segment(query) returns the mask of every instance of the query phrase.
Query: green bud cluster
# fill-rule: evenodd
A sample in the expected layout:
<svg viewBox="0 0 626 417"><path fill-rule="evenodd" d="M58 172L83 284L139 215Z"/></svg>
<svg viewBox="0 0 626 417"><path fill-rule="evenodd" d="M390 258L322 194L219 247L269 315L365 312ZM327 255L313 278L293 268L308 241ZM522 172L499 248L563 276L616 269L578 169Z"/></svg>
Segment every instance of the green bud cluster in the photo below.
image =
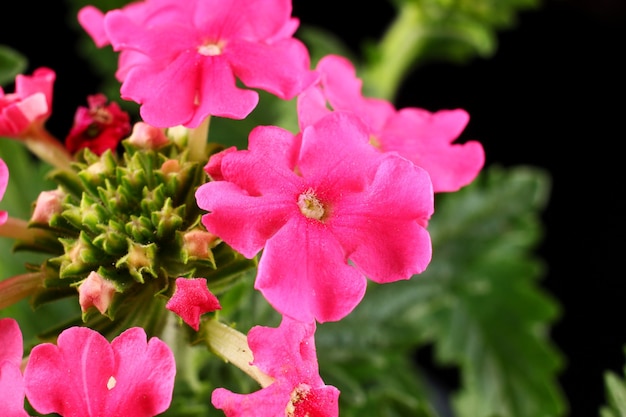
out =
<svg viewBox="0 0 626 417"><path fill-rule="evenodd" d="M96 272L115 287L115 292L111 302L104 314L111 320L139 315L138 310L159 299L161 308L172 293L174 280L179 277L205 277L212 292L218 295L246 270L256 266L255 260L248 260L205 230L201 223L202 212L195 202L195 190L209 178L202 169L205 162L190 160L185 146L178 140L172 140L156 149L138 147L127 139L122 142L123 153L108 151L99 156L86 149L79 152L73 165L73 171L52 171L51 176L63 193L61 209L52 215L47 224L31 222L30 226L42 229L46 233L35 246L20 248L45 252L48 256L44 263L33 268L45 272L44 288L32 299L35 306L62 297L78 295L77 288L92 272ZM102 321L102 315L89 314L83 313L83 322L93 316ZM196 238L190 245L188 236Z"/></svg>

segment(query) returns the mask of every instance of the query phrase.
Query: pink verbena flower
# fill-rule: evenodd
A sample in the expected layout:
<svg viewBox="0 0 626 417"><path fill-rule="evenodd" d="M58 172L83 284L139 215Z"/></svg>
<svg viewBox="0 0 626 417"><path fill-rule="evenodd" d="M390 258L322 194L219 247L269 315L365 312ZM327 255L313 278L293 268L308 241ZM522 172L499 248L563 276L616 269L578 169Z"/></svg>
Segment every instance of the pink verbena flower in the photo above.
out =
<svg viewBox="0 0 626 417"><path fill-rule="evenodd" d="M364 97L361 92L362 81L356 77L355 69L350 61L340 56L329 55L321 58L316 69L321 73L319 83L306 91L298 97L298 109L301 128L314 122L330 111L329 107L336 111L351 111L358 115L367 126L372 144L384 151L396 151L427 171L431 176L434 192L446 192L455 191L473 181L484 165L485 157L482 145L476 141L467 141L463 143L453 143L465 128L469 120L468 112L461 109L439 111L432 113L426 110L412 107L396 110L390 102L380 99Z"/></svg>
<svg viewBox="0 0 626 417"><path fill-rule="evenodd" d="M31 76L21 74L16 76L14 93L5 94L0 86L0 136L16 139L22 137L30 130L40 128L50 116L52 108L52 100L53 86L56 76L54 71L44 66L35 70Z"/></svg>
<svg viewBox="0 0 626 417"><path fill-rule="evenodd" d="M251 329L248 334L248 344L254 356L253 364L266 374L274 378L274 382L262 389L250 394L237 394L223 388L214 389L212 396L212 404L217 408L223 410L227 417L244 417L248 416L269 417L281 416L292 417L328 417L339 416L338 405L339 390L333 386L325 385L319 374L314 337L316 323L301 323L284 316L278 329L258 326Z"/></svg>
<svg viewBox="0 0 626 417"><path fill-rule="evenodd" d="M7 166L4 160L0 159L0 201L2 201L8 185L9 177L9 171ZM8 218L8 211L0 210L0 225L5 224Z"/></svg>
<svg viewBox="0 0 626 417"><path fill-rule="evenodd" d="M143 328L133 328L126 330L110 343L96 331L83 327L72 327L63 331L58 337L57 344L45 343L33 347L24 375L27 398L33 407L41 414L57 413L65 417L98 417L102 416L151 417L163 412L169 407L172 397L176 367L173 354L167 345L155 337L148 341Z"/></svg>
<svg viewBox="0 0 626 417"><path fill-rule="evenodd" d="M147 0L102 14L92 8L79 11L79 21L99 45L111 44L114 50L121 52L117 77L122 83L121 91L122 97L141 104L140 112L146 122L157 127L169 127L177 125L195 128L209 115L239 119L243 119L256 107L259 98L257 92L236 86L237 79L247 87L262 89L284 99L291 99L316 80L317 74L310 70L310 60L306 46L293 36L300 22L291 16L291 0Z"/></svg>
<svg viewBox="0 0 626 417"><path fill-rule="evenodd" d="M431 258L431 241L425 226L433 211L433 193L428 173L393 152L381 153L368 144L368 131L357 117L350 113L334 112L308 127L298 136L278 127L260 125L250 133L248 150L228 151L222 156L219 169L209 161L208 166L224 180L204 183L195 193L199 207L208 211L201 219L205 227L248 258L252 258L262 249L255 286L279 312L305 322L316 319L321 322L339 320L353 310L366 292L366 276L378 283L407 279L425 269Z"/></svg>
<svg viewBox="0 0 626 417"><path fill-rule="evenodd" d="M107 99L105 95L101 94L87 96L88 107L79 107L75 113L73 126L65 140L65 145L70 153L74 153L83 148L87 148L99 155L110 149L114 150L122 139L129 135L131 131L130 118L127 112L123 111L116 102L107 103Z"/></svg>
<svg viewBox="0 0 626 417"><path fill-rule="evenodd" d="M176 289L173 295L166 304L166 308L180 316L184 322L197 331L199 330L200 318L202 314L221 309L221 306L216 296L210 292L207 286L207 280L204 278L195 278L189 279L180 277L175 280Z"/></svg>
<svg viewBox="0 0 626 417"><path fill-rule="evenodd" d="M17 321L11 318L4 318L0 320L0 408L3 417L29 417L24 408L24 401L25 397L24 384L22 373L20 369L23 352L23 343L22 334Z"/></svg>

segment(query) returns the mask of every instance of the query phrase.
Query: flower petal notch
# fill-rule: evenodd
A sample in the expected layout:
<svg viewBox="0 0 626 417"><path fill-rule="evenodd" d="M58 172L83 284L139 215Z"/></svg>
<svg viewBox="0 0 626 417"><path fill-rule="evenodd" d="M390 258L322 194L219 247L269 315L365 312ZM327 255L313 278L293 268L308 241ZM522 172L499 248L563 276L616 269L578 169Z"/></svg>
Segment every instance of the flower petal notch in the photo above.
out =
<svg viewBox="0 0 626 417"><path fill-rule="evenodd" d="M44 343L34 347L24 373L27 397L32 406L41 414L57 413L65 417L92 417L124 415L130 417L151 417L163 412L169 407L172 396L176 369L173 353L164 342L154 337L148 340L144 330L136 327L124 331L110 343L99 332L83 327L72 327L63 331L59 336L56 344Z"/></svg>
<svg viewBox="0 0 626 417"><path fill-rule="evenodd" d="M248 343L254 355L253 364L275 380L272 383L258 391L248 394L237 394L223 388L217 388L212 395L212 402L215 407L223 410L227 417L257 416L262 417L284 416L288 417L307 416L316 416L333 417L339 415L338 404L339 390L333 386L325 385L319 374L314 338L315 323L303 323L284 317L278 329L258 326L251 329L248 335Z"/></svg>
<svg viewBox="0 0 626 417"><path fill-rule="evenodd" d="M200 323L200 317L202 314L221 309L221 306L216 296L208 289L206 278L193 278L189 279L180 277L176 279L175 285L176 287L173 295L166 304L166 308L181 317L184 322L198 332Z"/></svg>
<svg viewBox="0 0 626 417"><path fill-rule="evenodd" d="M248 258L256 256L262 249L255 286L280 313L301 321L337 321L349 314L360 301L365 293L367 277L378 283L407 279L425 269L431 260L431 240L425 228L434 208L432 185L427 172L394 152L381 153L369 144L368 132L360 119L351 113L333 112L296 135L277 127L260 125L250 133L248 150L232 151L219 155L220 165L206 164L223 180L207 182L200 187L195 194L199 207L209 212L201 218L206 228Z"/></svg>
<svg viewBox="0 0 626 417"><path fill-rule="evenodd" d="M472 182L483 167L485 160L484 149L479 142L471 140L461 143L455 143L469 122L469 114L463 109L441 110L433 113L424 109L409 107L398 110L388 101L376 98L364 97L361 92L362 82L356 75L354 66L348 59L335 55L327 55L319 61L316 69L320 74L319 82L308 89L298 97L298 111L301 128L311 124L330 111L349 111L358 115L367 127L371 143L383 152L394 151L405 157L426 170L432 178L434 192L453 192Z"/></svg>
<svg viewBox="0 0 626 417"><path fill-rule="evenodd" d="M304 44L293 36L300 22L291 16L291 0L250 1L246 0L136 1L135 2L123 8L109 11L103 15L92 8L82 9L79 15L82 25L98 45L111 44L114 50L120 52L117 77L122 83L121 90L122 98L140 103L140 112L144 121L156 127L168 127L182 125L192 128L198 127L209 115L243 120L256 106L259 99L258 93L252 89L261 89L284 99L292 99L317 79L317 72L310 70L310 57ZM237 79L247 88L237 86Z"/></svg>

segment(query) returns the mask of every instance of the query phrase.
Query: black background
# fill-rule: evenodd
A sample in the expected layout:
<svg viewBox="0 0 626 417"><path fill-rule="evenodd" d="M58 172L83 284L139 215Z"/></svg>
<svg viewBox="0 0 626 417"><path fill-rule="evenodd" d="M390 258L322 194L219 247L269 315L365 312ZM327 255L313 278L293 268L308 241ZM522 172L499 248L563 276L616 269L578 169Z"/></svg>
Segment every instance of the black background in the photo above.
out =
<svg viewBox="0 0 626 417"><path fill-rule="evenodd" d="M544 214L545 238L537 253L546 260L549 269L542 284L561 304L563 314L553 328L552 337L567 361L559 380L570 404L570 417L597 417L599 407L605 402L603 373L608 370L621 373L624 363L623 347L626 343L624 275L621 262L624 250L623 148L625 116L624 95L626 23L626 3L619 0L546 0L537 8L520 14L515 27L499 32L497 53L489 59L477 58L465 65L430 64L416 70L403 86L397 102L398 107L413 106L435 110L460 107L468 111L472 118L462 138L481 140L487 153L487 164L540 166L549 171L553 181L551 200ZM44 64L57 72L53 115L48 124L49 129L61 137L68 132L76 106L86 104L86 95L96 93L98 82L89 71L90 66L75 54L76 33L68 28L64 3L60 1L30 2L11 2L11 14L4 13L0 27L0 43L9 44L30 57L29 71ZM335 0L294 0L294 15L301 19L302 24L321 25L338 34L358 53L364 40L381 34L392 12L388 2L381 1L371 6L354 9Z"/></svg>

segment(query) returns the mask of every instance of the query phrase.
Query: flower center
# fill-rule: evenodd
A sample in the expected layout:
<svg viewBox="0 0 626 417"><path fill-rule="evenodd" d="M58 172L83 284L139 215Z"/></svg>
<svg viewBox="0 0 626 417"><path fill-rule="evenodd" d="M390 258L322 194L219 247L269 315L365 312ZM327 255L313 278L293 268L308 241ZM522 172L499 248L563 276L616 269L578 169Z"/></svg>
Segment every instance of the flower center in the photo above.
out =
<svg viewBox="0 0 626 417"><path fill-rule="evenodd" d="M294 389L291 393L289 402L286 407L285 412L286 417L295 417L298 405L305 400L309 393L311 388L308 384L302 383L297 386ZM308 413L305 415L308 416Z"/></svg>
<svg viewBox="0 0 626 417"><path fill-rule="evenodd" d="M306 217L309 218L320 220L324 217L325 213L325 209L323 205L316 196L313 190L309 189L303 193L298 197L298 205L302 214Z"/></svg>
<svg viewBox="0 0 626 417"><path fill-rule="evenodd" d="M116 379L112 376L111 376L108 381L107 384L107 389L109 390L113 389L116 385Z"/></svg>
<svg viewBox="0 0 626 417"><path fill-rule="evenodd" d="M202 55L209 56L214 56L222 54L223 46L221 43L210 42L212 43L207 43L199 46L198 48L198 52Z"/></svg>

